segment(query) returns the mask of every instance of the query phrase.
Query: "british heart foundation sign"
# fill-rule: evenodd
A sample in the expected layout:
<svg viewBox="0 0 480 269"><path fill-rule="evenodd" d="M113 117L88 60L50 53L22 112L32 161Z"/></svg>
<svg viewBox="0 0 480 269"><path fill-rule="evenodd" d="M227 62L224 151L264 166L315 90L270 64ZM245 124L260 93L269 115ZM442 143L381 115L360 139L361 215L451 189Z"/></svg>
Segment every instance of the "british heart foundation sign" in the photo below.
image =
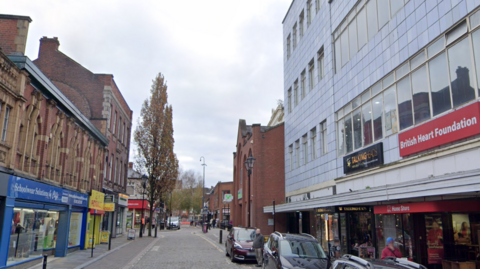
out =
<svg viewBox="0 0 480 269"><path fill-rule="evenodd" d="M399 142L400 156L404 157L413 154L445 144L479 134L480 134L480 103L476 102L475 103L438 118L412 129L399 134Z"/></svg>

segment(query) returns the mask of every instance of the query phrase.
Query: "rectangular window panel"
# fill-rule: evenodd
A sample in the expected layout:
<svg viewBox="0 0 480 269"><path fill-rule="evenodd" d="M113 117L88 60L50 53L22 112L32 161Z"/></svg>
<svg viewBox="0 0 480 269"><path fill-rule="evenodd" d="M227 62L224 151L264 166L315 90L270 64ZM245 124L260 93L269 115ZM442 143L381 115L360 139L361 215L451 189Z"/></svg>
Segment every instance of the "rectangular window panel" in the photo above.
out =
<svg viewBox="0 0 480 269"><path fill-rule="evenodd" d="M385 136L388 136L392 134L397 133L398 129L398 124L396 106L397 108L396 99L395 87L393 86L388 89L384 91L383 95L384 99L384 108L385 132Z"/></svg>
<svg viewBox="0 0 480 269"><path fill-rule="evenodd" d="M416 56L410 61L411 67L412 70L416 68L425 62L425 53L423 50L421 53Z"/></svg>
<svg viewBox="0 0 480 269"><path fill-rule="evenodd" d="M401 79L404 76L410 72L410 69L409 62L406 62L405 64L400 67L395 71L397 80Z"/></svg>
<svg viewBox="0 0 480 269"><path fill-rule="evenodd" d="M328 148L327 131L327 125L326 121L322 121L324 122L320 123L321 137L321 141L322 153L323 155L327 153L328 152Z"/></svg>
<svg viewBox="0 0 480 269"><path fill-rule="evenodd" d="M306 71L304 70L301 74L301 96L302 100L305 98L306 94Z"/></svg>
<svg viewBox="0 0 480 269"><path fill-rule="evenodd" d="M449 31L446 35L447 40L447 45L451 44L452 43L463 35L467 33L467 25L465 21L464 22L460 24L453 29Z"/></svg>
<svg viewBox="0 0 480 269"><path fill-rule="evenodd" d="M392 18L403 6L403 0L390 0L390 14ZM383 1L385 0L381 0Z"/></svg>
<svg viewBox="0 0 480 269"><path fill-rule="evenodd" d="M317 158L317 154L316 139L316 130L315 128L311 130L311 148L312 160L316 159Z"/></svg>
<svg viewBox="0 0 480 269"><path fill-rule="evenodd" d="M290 34L287 38L287 59L289 59L291 54L291 39Z"/></svg>
<svg viewBox="0 0 480 269"><path fill-rule="evenodd" d="M340 39L341 41L341 46L342 64L342 68L349 60L349 46L348 35L348 31L344 31L341 35Z"/></svg>
<svg viewBox="0 0 480 269"><path fill-rule="evenodd" d="M296 157L296 163L297 167L300 167L300 143L297 139L296 144L296 153L295 151Z"/></svg>
<svg viewBox="0 0 480 269"><path fill-rule="evenodd" d="M473 15L470 16L470 29L472 29L478 26L479 24L480 26L480 11L475 12Z"/></svg>
<svg viewBox="0 0 480 269"><path fill-rule="evenodd" d="M380 82L376 84L372 87L372 96L374 96L379 93L382 89L382 83Z"/></svg>
<svg viewBox="0 0 480 269"><path fill-rule="evenodd" d="M382 139L383 137L383 96L381 95L376 96L372 101L373 111L373 125L374 139L377 140Z"/></svg>
<svg viewBox="0 0 480 269"><path fill-rule="evenodd" d="M10 107L6 106L4 121L4 123L2 132L2 136L1 140L5 142L7 137L7 133L9 121Z"/></svg>
<svg viewBox="0 0 480 269"><path fill-rule="evenodd" d="M382 82L383 84L383 88L387 88L388 87L392 84L393 84L395 80L394 79L394 74L392 73L390 74L384 78Z"/></svg>
<svg viewBox="0 0 480 269"><path fill-rule="evenodd" d="M344 142L345 128L344 121L343 119L337 122L337 137L338 155L343 155L344 153L344 146L345 148Z"/></svg>
<svg viewBox="0 0 480 269"><path fill-rule="evenodd" d="M417 124L429 119L430 119L430 104L429 100L428 79L425 65L419 69L412 73L412 81L413 103L415 122Z"/></svg>
<svg viewBox="0 0 480 269"><path fill-rule="evenodd" d="M358 97L352 101L352 105L353 109L354 109L360 106L362 102L361 103L361 99L362 98Z"/></svg>
<svg viewBox="0 0 480 269"><path fill-rule="evenodd" d="M453 101L453 106L458 106L471 100L475 99L475 92L471 82L470 77L475 76L470 72L472 71L471 60L470 51L470 47L468 38L466 38L461 41L452 47L448 49L448 56L450 72L451 86Z"/></svg>
<svg viewBox="0 0 480 269"><path fill-rule="evenodd" d="M292 111L292 92L291 87L288 91L288 110L290 114Z"/></svg>
<svg viewBox="0 0 480 269"><path fill-rule="evenodd" d="M345 118L345 129L344 127L345 133L345 145L346 153L349 153L353 151L353 134L352 121L351 114L348 114Z"/></svg>
<svg viewBox="0 0 480 269"><path fill-rule="evenodd" d="M304 15L303 10L301 14L300 13L299 22L299 34L300 38L302 38L304 34Z"/></svg>
<svg viewBox="0 0 480 269"><path fill-rule="evenodd" d="M368 41L367 28L366 9L367 8L363 8L358 14L356 19L357 23L358 37L358 50L360 50Z"/></svg>
<svg viewBox="0 0 480 269"><path fill-rule="evenodd" d="M303 163L304 165L307 164L308 160L308 149L307 138L305 135L303 138Z"/></svg>
<svg viewBox="0 0 480 269"><path fill-rule="evenodd" d="M373 142L372 125L372 114L370 101L362 106L362 110L363 134L363 145L365 146L370 144Z"/></svg>
<svg viewBox="0 0 480 269"><path fill-rule="evenodd" d="M431 92L432 104L433 116L440 114L450 109L451 109L451 99L450 94L447 63L445 53L443 53L438 56L430 61L429 62L429 72Z"/></svg>
<svg viewBox="0 0 480 269"><path fill-rule="evenodd" d="M353 57L357 52L357 34L356 23L356 19L354 19L350 24L348 28L349 38L349 49L350 57Z"/></svg>
<svg viewBox="0 0 480 269"><path fill-rule="evenodd" d="M369 100L371 96L370 95L370 90L368 90L361 95L361 100L362 104L363 104Z"/></svg>
<svg viewBox="0 0 480 269"><path fill-rule="evenodd" d="M362 110L358 109L353 112L353 124L354 138L354 142L355 150L361 148L362 146L362 132L361 111Z"/></svg>
<svg viewBox="0 0 480 269"><path fill-rule="evenodd" d="M341 44L340 39L339 39L335 41L335 68L336 72L338 72L340 71L342 66L341 63Z"/></svg>
<svg viewBox="0 0 480 269"><path fill-rule="evenodd" d="M289 148L289 152L290 170L291 172L294 168L293 161L293 145L290 145Z"/></svg>
<svg viewBox="0 0 480 269"><path fill-rule="evenodd" d="M314 60L312 59L309 65L309 87L311 91L313 89L315 85L314 72Z"/></svg>
<svg viewBox="0 0 480 269"><path fill-rule="evenodd" d="M312 20L312 0L308 0L307 3L307 22L308 26L311 24Z"/></svg>
<svg viewBox="0 0 480 269"><path fill-rule="evenodd" d="M412 96L410 84L410 79L408 75L407 77L403 79L397 83L398 101L398 111L399 113L400 131L413 125L412 104Z"/></svg>
<svg viewBox="0 0 480 269"><path fill-rule="evenodd" d="M292 38L293 46L293 51L296 48L297 44L297 24L295 23L292 30L293 40Z"/></svg>
<svg viewBox="0 0 480 269"><path fill-rule="evenodd" d="M436 54L443 50L445 46L445 40L443 36L434 43L430 45L427 49L427 53L429 58L433 57Z"/></svg>
<svg viewBox="0 0 480 269"><path fill-rule="evenodd" d="M367 4L366 8L367 12L367 22L368 36L368 40L371 40L375 35L378 31L377 12L376 0L370 0Z"/></svg>
<svg viewBox="0 0 480 269"><path fill-rule="evenodd" d="M294 103L295 107L297 106L299 101L298 94L298 81L297 79L294 83Z"/></svg>
<svg viewBox="0 0 480 269"><path fill-rule="evenodd" d="M318 71L319 81L323 79L324 75L324 58L323 49L322 49L318 56L318 61L317 65Z"/></svg>
<svg viewBox="0 0 480 269"><path fill-rule="evenodd" d="M378 10L378 19L379 29L381 29L389 20L389 11L388 13L389 7L389 1L383 0L377 0ZM397 1L399 0L395 0Z"/></svg>
<svg viewBox="0 0 480 269"><path fill-rule="evenodd" d="M474 56L476 71L477 85L479 85L480 83L480 31L478 30L472 34L473 46ZM480 87L479 89L479 96L480 94ZM476 13L480 14L480 11Z"/></svg>

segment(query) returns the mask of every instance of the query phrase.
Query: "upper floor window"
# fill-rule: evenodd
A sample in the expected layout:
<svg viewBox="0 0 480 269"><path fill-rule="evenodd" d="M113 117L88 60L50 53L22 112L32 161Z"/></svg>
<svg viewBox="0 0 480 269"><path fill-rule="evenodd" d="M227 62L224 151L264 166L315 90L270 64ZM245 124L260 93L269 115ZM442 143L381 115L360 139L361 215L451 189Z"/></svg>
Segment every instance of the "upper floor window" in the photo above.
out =
<svg viewBox="0 0 480 269"><path fill-rule="evenodd" d="M292 88L288 89L288 112L291 113L292 111L292 89L290 89Z"/></svg>
<svg viewBox="0 0 480 269"><path fill-rule="evenodd" d="M324 56L323 47L322 47L317 54L317 60L318 78L319 76L318 80L321 81L325 75L324 70Z"/></svg>
<svg viewBox="0 0 480 269"><path fill-rule="evenodd" d="M297 23L295 23L292 30L292 39L293 45L293 49L294 51L297 45Z"/></svg>
<svg viewBox="0 0 480 269"><path fill-rule="evenodd" d="M314 59L312 59L309 64L309 87L311 91L313 89L315 85L314 72Z"/></svg>
<svg viewBox="0 0 480 269"><path fill-rule="evenodd" d="M1 138L3 142L5 142L7 137L7 133L9 121L10 107L8 106L6 106L5 111L4 123L3 125L2 136Z"/></svg>
<svg viewBox="0 0 480 269"><path fill-rule="evenodd" d="M320 137L321 135L321 141L322 155L326 154L328 151L328 147L327 130L327 124L326 120L320 123L320 133L321 131Z"/></svg>
<svg viewBox="0 0 480 269"><path fill-rule="evenodd" d="M303 154L303 164L306 165L308 161L308 143L307 143L308 141L306 133L302 138Z"/></svg>
<svg viewBox="0 0 480 269"><path fill-rule="evenodd" d="M367 44L368 40L371 40L380 29L387 24L390 19L401 9L408 0L369 0L368 2L362 1L351 10L344 20L333 33L335 53L335 70L338 71L361 49Z"/></svg>
<svg viewBox="0 0 480 269"><path fill-rule="evenodd" d="M112 133L115 134L116 126L117 112L115 111L113 119L112 129Z"/></svg>
<svg viewBox="0 0 480 269"><path fill-rule="evenodd" d="M300 38L302 38L304 34L304 12L303 9L299 17L299 34Z"/></svg>
<svg viewBox="0 0 480 269"><path fill-rule="evenodd" d="M291 172L294 169L293 158L293 144L289 146L289 166Z"/></svg>
<svg viewBox="0 0 480 269"><path fill-rule="evenodd" d="M292 36L288 35L287 40L287 61L290 58L291 54L291 37Z"/></svg>
<svg viewBox="0 0 480 269"><path fill-rule="evenodd" d="M294 83L294 104L295 108L297 106L299 102L298 93L298 78Z"/></svg>
<svg viewBox="0 0 480 269"><path fill-rule="evenodd" d="M315 4L316 12L317 14L320 9L321 8L322 0L315 0Z"/></svg>
<svg viewBox="0 0 480 269"><path fill-rule="evenodd" d="M123 118L119 117L118 125L117 136L120 141L121 139L121 125L122 119Z"/></svg>
<svg viewBox="0 0 480 269"><path fill-rule="evenodd" d="M296 163L297 167L300 167L300 143L298 139L295 143L295 147L296 147L295 151L297 152L295 152L296 158Z"/></svg>
<svg viewBox="0 0 480 269"><path fill-rule="evenodd" d="M316 132L316 128L314 128L310 131L311 133L311 150L312 160L316 159L317 157L317 153L316 140L317 136Z"/></svg>
<svg viewBox="0 0 480 269"><path fill-rule="evenodd" d="M308 0L307 3L307 27L308 25L309 27L312 22L312 7L313 3L312 5L312 0Z"/></svg>
<svg viewBox="0 0 480 269"><path fill-rule="evenodd" d="M301 74L301 96L302 100L305 98L306 94L306 70L302 70L304 71Z"/></svg>

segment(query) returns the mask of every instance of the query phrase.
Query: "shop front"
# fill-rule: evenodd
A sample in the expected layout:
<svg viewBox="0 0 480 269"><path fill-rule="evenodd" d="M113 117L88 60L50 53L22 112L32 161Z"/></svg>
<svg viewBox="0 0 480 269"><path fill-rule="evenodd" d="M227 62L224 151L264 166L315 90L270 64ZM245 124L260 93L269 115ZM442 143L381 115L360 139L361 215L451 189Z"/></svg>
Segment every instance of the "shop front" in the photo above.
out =
<svg viewBox="0 0 480 269"><path fill-rule="evenodd" d="M86 218L86 210L88 199L88 195L31 180L10 175L8 181L1 181L0 187L7 189L7 196L2 199L1 210L2 223L0 251L0 268L9 267L31 262L41 258L45 254L63 257L71 250L84 248L82 237L85 237L82 233Z"/></svg>
<svg viewBox="0 0 480 269"><path fill-rule="evenodd" d="M324 250L329 250L329 253L332 258L338 258L345 254L351 254L362 257L369 258L376 258L376 252L374 236L372 232L373 224L373 211L371 207L367 206L342 206L319 208L315 209L316 229L316 235Z"/></svg>
<svg viewBox="0 0 480 269"><path fill-rule="evenodd" d="M143 216L145 217L149 216L150 205L147 200L139 200L129 199L128 202L127 224L127 228L140 228L142 219L142 211L144 212Z"/></svg>
<svg viewBox="0 0 480 269"><path fill-rule="evenodd" d="M378 249L384 249L386 238L391 237L395 240L396 245L405 257L416 262L426 265L430 268L439 268L443 265L444 269L449 268L451 262L459 262L468 267L474 268L478 267L480 227L480 202L475 200L463 201L431 201L427 202L384 205L374 207Z"/></svg>
<svg viewBox="0 0 480 269"><path fill-rule="evenodd" d="M116 217L116 235L120 235L123 234L126 229L125 222L126 224L126 213L128 206L128 195L123 194L119 193L118 196L118 201L117 205L118 205L116 212L117 216Z"/></svg>
<svg viewBox="0 0 480 269"><path fill-rule="evenodd" d="M86 229L85 245L89 248L95 248L95 245L100 244L100 240L103 223L103 215L105 215L105 211L104 204L105 194L94 190L92 190L89 200L88 207L89 208L87 216L87 225Z"/></svg>

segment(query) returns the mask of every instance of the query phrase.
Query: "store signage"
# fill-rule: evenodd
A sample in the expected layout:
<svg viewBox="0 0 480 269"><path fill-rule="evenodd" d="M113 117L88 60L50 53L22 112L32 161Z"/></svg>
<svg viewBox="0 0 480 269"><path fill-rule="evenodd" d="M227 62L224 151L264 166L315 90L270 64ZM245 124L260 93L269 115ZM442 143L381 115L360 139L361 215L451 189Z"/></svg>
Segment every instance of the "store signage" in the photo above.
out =
<svg viewBox="0 0 480 269"><path fill-rule="evenodd" d="M412 129L399 134L399 142L400 156L406 156L449 143L479 134L480 134L480 103L476 102L475 103L438 118Z"/></svg>
<svg viewBox="0 0 480 269"><path fill-rule="evenodd" d="M233 195L234 194L228 194L230 193L226 194L225 193L223 201L224 203L228 203L232 202L234 198Z"/></svg>
<svg viewBox="0 0 480 269"><path fill-rule="evenodd" d="M109 212L111 212L115 211L115 203L104 203L104 211Z"/></svg>
<svg viewBox="0 0 480 269"><path fill-rule="evenodd" d="M316 213L334 213L335 211L335 207L325 207L323 208L318 208L316 209Z"/></svg>
<svg viewBox="0 0 480 269"><path fill-rule="evenodd" d="M340 212L369 212L371 211L371 207L369 206L339 206L338 208L337 206L337 211Z"/></svg>
<svg viewBox="0 0 480 269"><path fill-rule="evenodd" d="M383 165L384 162L383 157L383 143L376 144L346 156L343 158L343 162L344 172L346 174L354 172L361 170L372 168L378 166Z"/></svg>
<svg viewBox="0 0 480 269"><path fill-rule="evenodd" d="M91 193L89 201L89 206L87 206L91 209L102 210L102 211L104 210L104 206L105 194L94 190L92 190Z"/></svg>
<svg viewBox="0 0 480 269"><path fill-rule="evenodd" d="M374 214L391 214L414 213L446 212L452 211L459 212L480 211L480 201L429 201L431 202L410 203L400 204L384 205L374 206Z"/></svg>
<svg viewBox="0 0 480 269"><path fill-rule="evenodd" d="M119 193L118 196L118 203L119 205L127 207L128 205L129 196L124 194Z"/></svg>
<svg viewBox="0 0 480 269"><path fill-rule="evenodd" d="M237 199L242 199L242 189L240 189L238 190Z"/></svg>
<svg viewBox="0 0 480 269"><path fill-rule="evenodd" d="M8 196L20 199L62 204L83 207L87 207L88 203L88 195L64 189L46 184L26 179L20 177L10 176L8 192Z"/></svg>
<svg viewBox="0 0 480 269"><path fill-rule="evenodd" d="M129 200L128 203L128 208L131 209L149 209L150 207L150 205L147 200L143 201L143 203L142 204L142 200Z"/></svg>

